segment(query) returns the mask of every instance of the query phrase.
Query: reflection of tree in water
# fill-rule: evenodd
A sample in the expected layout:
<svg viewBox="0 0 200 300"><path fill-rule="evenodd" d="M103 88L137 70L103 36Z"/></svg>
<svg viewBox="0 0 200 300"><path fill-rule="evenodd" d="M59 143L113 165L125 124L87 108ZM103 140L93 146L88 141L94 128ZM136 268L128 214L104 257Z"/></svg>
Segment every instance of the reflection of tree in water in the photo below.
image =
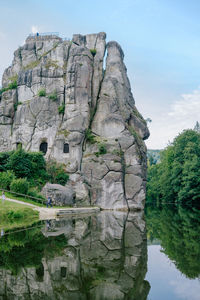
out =
<svg viewBox="0 0 200 300"><path fill-rule="evenodd" d="M66 245L66 240L64 236L58 236L51 239L45 238L41 231L41 226L33 226L27 230L17 230L17 232L8 234L9 232L2 237L0 243L0 268L1 267L11 270L14 275L18 274L22 267L30 267L35 266L36 268L41 265L41 261L44 256L52 257L56 253L57 255L62 248Z"/></svg>
<svg viewBox="0 0 200 300"><path fill-rule="evenodd" d="M22 236L11 237L12 235L3 237L5 240L0 253L1 266L0 273L0 280L3 284L0 288L0 295L8 298L17 295L22 299L26 299L28 293L34 299L105 299L135 299L146 300L150 287L148 282L144 280L147 269L147 249L145 229L145 224L141 215L137 214L115 213L104 212L94 216L85 218L70 218L59 221L51 221L50 228L44 226L42 231L38 228L31 231L24 232ZM8 268L15 273L18 271L18 277L11 273ZM18 263L16 269L14 261Z"/></svg>
<svg viewBox="0 0 200 300"><path fill-rule="evenodd" d="M178 207L166 205L160 208L151 206L146 207L147 236L151 241L156 238L160 240L163 251L175 264L178 269L189 278L197 278L200 274L200 241L199 237L200 227L200 213L198 209L193 207L189 208L178 206Z"/></svg>

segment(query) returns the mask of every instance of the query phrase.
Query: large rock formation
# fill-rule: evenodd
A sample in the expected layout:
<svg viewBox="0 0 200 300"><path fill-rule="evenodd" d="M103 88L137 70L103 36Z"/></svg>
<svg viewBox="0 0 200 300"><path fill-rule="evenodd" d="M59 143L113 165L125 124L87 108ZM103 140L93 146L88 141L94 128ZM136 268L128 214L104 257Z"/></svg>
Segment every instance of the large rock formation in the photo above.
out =
<svg viewBox="0 0 200 300"><path fill-rule="evenodd" d="M32 232L29 227L29 233L21 232L9 235L5 235L2 239L3 246L1 248L4 253L0 256L1 260L0 267L0 299L10 299L14 300L23 299L57 299L84 300L88 299L97 300L121 300L125 299L146 300L150 287L149 283L144 279L147 271L147 245L144 221L141 214L128 214L121 212L109 213L111 212L103 212L98 215L84 218L80 217L70 218L58 221L53 220L47 224L46 228L42 228L42 232L47 238L42 237L38 230L38 226L33 227ZM20 261L19 256L25 258ZM28 255L32 260L26 259Z"/></svg>
<svg viewBox="0 0 200 300"><path fill-rule="evenodd" d="M0 104L0 151L5 151L16 148L19 143L24 149L32 151L43 151L47 159L52 158L65 165L67 171L70 175L70 186L76 193L77 205L94 204L106 209L118 209L143 208L145 198L146 148L143 140L149 137L149 133L145 121L136 109L125 67L123 60L124 54L118 42L110 42L106 44L106 33L83 35L74 35L72 41L64 41L56 36L29 36L24 45L15 51L13 63L3 74ZM103 68L105 52L107 52L105 69Z"/></svg>

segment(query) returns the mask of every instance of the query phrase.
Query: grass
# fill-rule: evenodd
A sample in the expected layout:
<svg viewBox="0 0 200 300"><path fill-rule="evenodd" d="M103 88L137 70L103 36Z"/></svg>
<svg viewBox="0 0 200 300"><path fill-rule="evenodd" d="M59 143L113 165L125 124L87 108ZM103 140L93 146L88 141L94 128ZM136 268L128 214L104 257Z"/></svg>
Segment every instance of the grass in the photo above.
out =
<svg viewBox="0 0 200 300"><path fill-rule="evenodd" d="M26 71L30 69L32 69L36 67L40 64L40 60L35 60L37 61L34 61L30 63L23 67L23 70Z"/></svg>
<svg viewBox="0 0 200 300"><path fill-rule="evenodd" d="M4 231L7 230L14 228L22 227L33 224L35 222L39 220L39 213L36 211L30 208L25 205L12 202L6 201L6 199L4 203L0 200L0 228L4 229Z"/></svg>
<svg viewBox="0 0 200 300"><path fill-rule="evenodd" d="M46 203L44 204L40 203L30 199L30 198L27 197L27 198L21 196L17 196L11 193L7 192L5 192L6 197L9 198L21 201L35 205L39 207L46 207Z"/></svg>
<svg viewBox="0 0 200 300"><path fill-rule="evenodd" d="M51 68L51 67L55 69L59 68L59 65L56 63L59 61L48 60L46 64L45 65L46 70L47 69Z"/></svg>

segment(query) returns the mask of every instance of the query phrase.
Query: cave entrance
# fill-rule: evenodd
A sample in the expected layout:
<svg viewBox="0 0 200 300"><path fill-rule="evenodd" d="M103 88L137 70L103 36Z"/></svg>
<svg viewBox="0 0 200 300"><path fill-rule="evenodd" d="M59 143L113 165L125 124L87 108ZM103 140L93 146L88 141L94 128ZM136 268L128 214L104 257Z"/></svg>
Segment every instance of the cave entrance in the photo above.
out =
<svg viewBox="0 0 200 300"><path fill-rule="evenodd" d="M46 154L48 147L48 146L47 142L42 142L40 145L40 151L44 153L45 154Z"/></svg>
<svg viewBox="0 0 200 300"><path fill-rule="evenodd" d="M66 277L67 273L67 268L65 267L61 267L61 277L64 278Z"/></svg>
<svg viewBox="0 0 200 300"><path fill-rule="evenodd" d="M69 144L68 143L64 143L63 150L64 153L69 153Z"/></svg>

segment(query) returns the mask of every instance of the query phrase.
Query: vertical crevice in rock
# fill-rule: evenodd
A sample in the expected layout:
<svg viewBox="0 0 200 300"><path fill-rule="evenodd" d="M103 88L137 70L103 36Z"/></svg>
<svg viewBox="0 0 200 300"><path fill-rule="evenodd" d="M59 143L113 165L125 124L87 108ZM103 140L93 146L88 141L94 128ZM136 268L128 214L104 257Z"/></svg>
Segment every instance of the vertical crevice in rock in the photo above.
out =
<svg viewBox="0 0 200 300"><path fill-rule="evenodd" d="M64 107L64 111L62 115L62 123L64 118L65 112L66 99L65 92L66 88L64 84L64 89L63 100L63 104L62 104Z"/></svg>
<svg viewBox="0 0 200 300"><path fill-rule="evenodd" d="M28 299L31 299L31 292L28 280L27 271L28 270L24 269L25 275L26 284L28 292Z"/></svg>
<svg viewBox="0 0 200 300"><path fill-rule="evenodd" d="M130 211L129 205L126 197L125 179L126 169L126 165L124 156L124 152L122 150L120 143L118 143L120 150L121 165L122 167L122 183L123 187L124 199L125 199L128 211Z"/></svg>
<svg viewBox="0 0 200 300"><path fill-rule="evenodd" d="M35 120L32 132L29 142L30 145L29 146L27 149L29 151L30 151L32 144L32 140L35 133L37 121L37 119L35 119Z"/></svg>

